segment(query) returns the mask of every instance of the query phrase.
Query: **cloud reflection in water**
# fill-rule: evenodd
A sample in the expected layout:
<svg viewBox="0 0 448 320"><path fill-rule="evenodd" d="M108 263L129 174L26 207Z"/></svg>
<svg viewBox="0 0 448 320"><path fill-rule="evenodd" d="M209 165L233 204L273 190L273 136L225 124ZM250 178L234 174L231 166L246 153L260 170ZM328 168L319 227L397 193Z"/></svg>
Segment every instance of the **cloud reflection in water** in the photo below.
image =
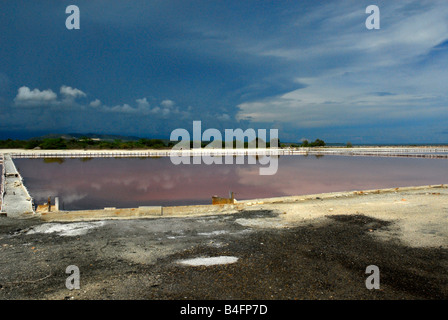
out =
<svg viewBox="0 0 448 320"><path fill-rule="evenodd" d="M44 203L49 196L59 196L61 204L64 208L74 210L103 208L108 206L119 207L136 207L146 205L161 205L210 204L212 195L227 196L229 191L233 191L237 199L245 199L330 192L448 183L448 160L438 159L387 158L363 157L326 156L318 158L313 156L280 156L278 173L272 176L259 176L259 165L234 165L173 165L169 158L97 158L88 160L82 159L64 159L64 161L55 161L39 159L15 159L16 164L24 178L26 186L37 203Z"/></svg>

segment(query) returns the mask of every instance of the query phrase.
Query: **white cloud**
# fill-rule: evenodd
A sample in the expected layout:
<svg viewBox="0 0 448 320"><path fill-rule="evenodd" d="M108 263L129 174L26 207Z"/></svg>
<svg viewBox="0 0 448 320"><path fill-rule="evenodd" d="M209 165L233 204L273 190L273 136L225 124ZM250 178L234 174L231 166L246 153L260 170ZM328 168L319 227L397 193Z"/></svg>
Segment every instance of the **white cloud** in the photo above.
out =
<svg viewBox="0 0 448 320"><path fill-rule="evenodd" d="M184 119L190 117L191 106L185 111L181 111L172 100L164 100L152 108L146 97L135 100L135 106L127 103L110 106L104 104L98 99L93 100L87 104L83 104L76 102L76 98L88 96L84 92L78 89L63 85L60 89L61 98L50 89L42 91L38 89L31 90L25 86L19 88L18 93L14 101L17 106L50 107L78 109L84 109L91 108L100 112L131 114L147 116L150 115L159 118L166 118L171 115Z"/></svg>
<svg viewBox="0 0 448 320"><path fill-rule="evenodd" d="M185 118L189 115L189 111L180 111L178 107L173 107L177 104L174 101L166 99L161 102L160 101L160 105L149 109L149 113L153 115L165 118L172 114ZM149 104L147 104L148 109L149 108ZM146 102L146 98L145 101L143 102Z"/></svg>
<svg viewBox="0 0 448 320"><path fill-rule="evenodd" d="M239 111L236 116L236 120L246 120L262 123L277 121L283 123L290 123L302 128L323 127L330 126L370 124L375 123L379 124L389 121L416 119L435 115L446 116L448 112L446 105L440 104L440 98L437 93L429 90L419 91L412 91L404 88L411 87L414 79L409 82L403 77L399 75L391 75L389 81L398 83L395 85L383 84L381 76L369 78L369 85L367 89L363 83L354 84L344 75L335 75L333 76L316 78L312 81L301 80L307 87L289 92L282 95L271 97L261 100L243 103L238 105ZM392 90L392 93L384 91L386 89ZM372 92L365 92L368 88Z"/></svg>
<svg viewBox="0 0 448 320"><path fill-rule="evenodd" d="M78 89L63 85L60 89L60 93L65 98L59 99L56 93L50 89L44 90L35 89L31 90L28 86L23 86L18 89L18 93L14 100L15 104L19 106L47 106L69 107L77 104L75 104L74 100L79 97L85 97L86 95L84 92Z"/></svg>
<svg viewBox="0 0 448 320"><path fill-rule="evenodd" d="M225 114L218 115L216 118L219 120L224 121L228 121L232 118L229 115L224 113Z"/></svg>
<svg viewBox="0 0 448 320"><path fill-rule="evenodd" d="M18 89L18 93L14 100L17 105L33 105L45 103L54 103L57 99L57 95L50 89L41 91L37 89L30 90L30 88L24 86Z"/></svg>
<svg viewBox="0 0 448 320"><path fill-rule="evenodd" d="M101 109L106 112L113 112L133 114L150 115L158 117L165 118L172 114L174 114L180 117L184 118L188 116L189 112L180 111L178 107L174 108L175 102L171 100L165 100L160 103L160 105L157 105L151 108L151 106L146 97L140 99L136 99L136 106L134 107L128 104L118 105L111 107L103 105Z"/></svg>
<svg viewBox="0 0 448 320"><path fill-rule="evenodd" d="M161 110L162 117L163 116L168 116L171 112L171 110L167 108L165 108Z"/></svg>
<svg viewBox="0 0 448 320"><path fill-rule="evenodd" d="M90 102L89 106L90 105L92 107L96 108L100 106L101 105L101 101L98 99L93 100L95 101Z"/></svg>
<svg viewBox="0 0 448 320"><path fill-rule="evenodd" d="M283 34L274 40L260 41L254 45L248 45L246 50L252 54L274 57L291 66L287 73L302 85L307 87L266 98L244 102L238 105L239 111L235 119L257 122L271 122L276 121L292 124L296 127L320 127L346 125L379 124L389 121L419 120L432 117L442 119L448 116L446 89L448 78L446 71L446 58L434 58L431 53L436 45L446 41L448 32L448 6L446 1L390 2L381 5L381 30L368 31L363 24L365 17L362 6L348 7L344 5L329 3L315 8L288 31L290 35L295 28L300 28L301 32L296 35L300 40L291 42L291 37ZM309 25L313 25L313 30L309 30ZM313 34L312 38L304 35Z"/></svg>
<svg viewBox="0 0 448 320"><path fill-rule="evenodd" d="M60 93L66 97L69 98L71 98L86 97L86 94L82 91L78 89L63 85L60 89Z"/></svg>
<svg viewBox="0 0 448 320"><path fill-rule="evenodd" d="M137 104L138 107L141 108L146 109L150 107L149 101L148 103L146 96L145 98L139 99L136 100Z"/></svg>
<svg viewBox="0 0 448 320"><path fill-rule="evenodd" d="M111 107L105 107L106 110L111 112L128 113L136 113L137 111L137 109L136 108L132 108L129 104L124 104L122 105L118 105Z"/></svg>
<svg viewBox="0 0 448 320"><path fill-rule="evenodd" d="M170 100L165 100L161 102L161 104L163 107L170 108L174 106L175 105L174 101Z"/></svg>
<svg viewBox="0 0 448 320"><path fill-rule="evenodd" d="M154 108L150 110L150 113L155 114L159 113L162 109L159 107L158 106L154 107Z"/></svg>

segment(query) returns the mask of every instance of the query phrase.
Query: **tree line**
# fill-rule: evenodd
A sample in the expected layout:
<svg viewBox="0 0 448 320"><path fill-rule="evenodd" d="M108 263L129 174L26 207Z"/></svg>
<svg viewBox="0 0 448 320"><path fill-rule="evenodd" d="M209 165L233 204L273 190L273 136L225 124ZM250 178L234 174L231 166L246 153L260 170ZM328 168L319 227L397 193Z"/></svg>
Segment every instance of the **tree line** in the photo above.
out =
<svg viewBox="0 0 448 320"><path fill-rule="evenodd" d="M55 138L47 138L41 140L37 139L25 140L14 140L10 139L4 140L0 140L0 148L16 149L14 148L25 149L145 149L149 148L154 149L163 149L171 146L160 139L140 139L136 141L125 141L118 139L112 141L102 140L94 140L90 138L71 139Z"/></svg>
<svg viewBox="0 0 448 320"><path fill-rule="evenodd" d="M41 139L17 140L8 139L6 140L0 140L0 149L62 149L60 150L69 149L170 149L179 142L159 139L147 139L143 138L135 141L127 141L116 139L112 141L92 139L87 137L78 139L50 138ZM230 145L223 141L209 142L211 141L201 141L201 148L204 148L211 143L215 146L225 148L231 147L236 148L241 146L234 140ZM270 148L271 143L262 141L259 137L256 140L256 147L263 147ZM243 142L243 148L248 148L250 144L247 142ZM190 148L196 147L193 141L190 141ZM280 140L278 140L276 145L280 146Z"/></svg>
<svg viewBox="0 0 448 320"><path fill-rule="evenodd" d="M316 139L314 142L310 142L307 140L303 140L301 144L291 144L291 147L323 147L327 144L322 140L320 139Z"/></svg>
<svg viewBox="0 0 448 320"><path fill-rule="evenodd" d="M178 143L160 139L149 139L143 138L135 141L131 141L116 139L112 141L106 140L98 140L85 137L78 139L51 138L23 140L14 140L10 139L4 140L0 140L0 149L170 149ZM217 147L226 148L232 147L235 148L240 147L236 140L232 142L228 143L224 141L201 141L201 149L209 145ZM312 142L305 140L300 144L290 144L291 147L322 147L326 145L324 141L319 138ZM265 142L261 139L257 137L256 144L256 148L263 147L270 148L272 142ZM241 146L247 150L251 144L245 141ZM286 147L277 139L276 143L278 147ZM195 146L192 140L190 142L190 149Z"/></svg>

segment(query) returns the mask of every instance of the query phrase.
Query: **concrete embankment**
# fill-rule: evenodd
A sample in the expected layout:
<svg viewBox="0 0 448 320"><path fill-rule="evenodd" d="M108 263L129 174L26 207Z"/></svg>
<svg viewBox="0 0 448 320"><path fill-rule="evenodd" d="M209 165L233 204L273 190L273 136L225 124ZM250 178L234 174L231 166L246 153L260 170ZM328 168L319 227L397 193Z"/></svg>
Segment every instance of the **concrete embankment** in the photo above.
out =
<svg viewBox="0 0 448 320"><path fill-rule="evenodd" d="M169 207L150 207L128 208L107 208L99 210L62 211L50 212L41 212L41 219L45 221L71 222L78 221L110 220L173 217L190 217L212 215L218 215L233 214L240 211L263 206L273 206L287 204L295 204L318 200L331 199L337 200L378 194L394 194L408 192L424 191L442 189L447 189L448 185L432 185L428 186L424 186L393 188L369 190L358 191L338 192L319 194L279 197L238 201L234 204L206 205L175 206Z"/></svg>
<svg viewBox="0 0 448 320"><path fill-rule="evenodd" d="M23 180L20 174L16 168L9 154L5 154L3 157L2 176L1 199L2 199L1 212L9 217L18 218L26 218L35 215L33 208L33 202L31 197L23 183Z"/></svg>

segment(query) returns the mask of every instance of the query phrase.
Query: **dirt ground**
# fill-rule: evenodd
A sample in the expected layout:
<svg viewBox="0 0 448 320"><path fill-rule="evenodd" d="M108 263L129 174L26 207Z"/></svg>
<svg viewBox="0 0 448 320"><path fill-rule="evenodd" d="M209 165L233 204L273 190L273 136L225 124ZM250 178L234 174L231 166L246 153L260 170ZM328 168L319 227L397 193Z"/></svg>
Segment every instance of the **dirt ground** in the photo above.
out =
<svg viewBox="0 0 448 320"><path fill-rule="evenodd" d="M0 300L29 299L114 299L188 300L209 299L246 299L250 300L279 299L349 299L443 299L448 299L448 188L415 190L384 194L364 194L352 197L327 199L317 198L299 202L255 205L234 214L187 217L122 220L108 220L66 223L50 223L39 220L22 220L0 217ZM366 268L370 265L378 266L380 273L380 289L366 289ZM80 289L70 290L66 288L66 268L73 265L80 269Z"/></svg>

